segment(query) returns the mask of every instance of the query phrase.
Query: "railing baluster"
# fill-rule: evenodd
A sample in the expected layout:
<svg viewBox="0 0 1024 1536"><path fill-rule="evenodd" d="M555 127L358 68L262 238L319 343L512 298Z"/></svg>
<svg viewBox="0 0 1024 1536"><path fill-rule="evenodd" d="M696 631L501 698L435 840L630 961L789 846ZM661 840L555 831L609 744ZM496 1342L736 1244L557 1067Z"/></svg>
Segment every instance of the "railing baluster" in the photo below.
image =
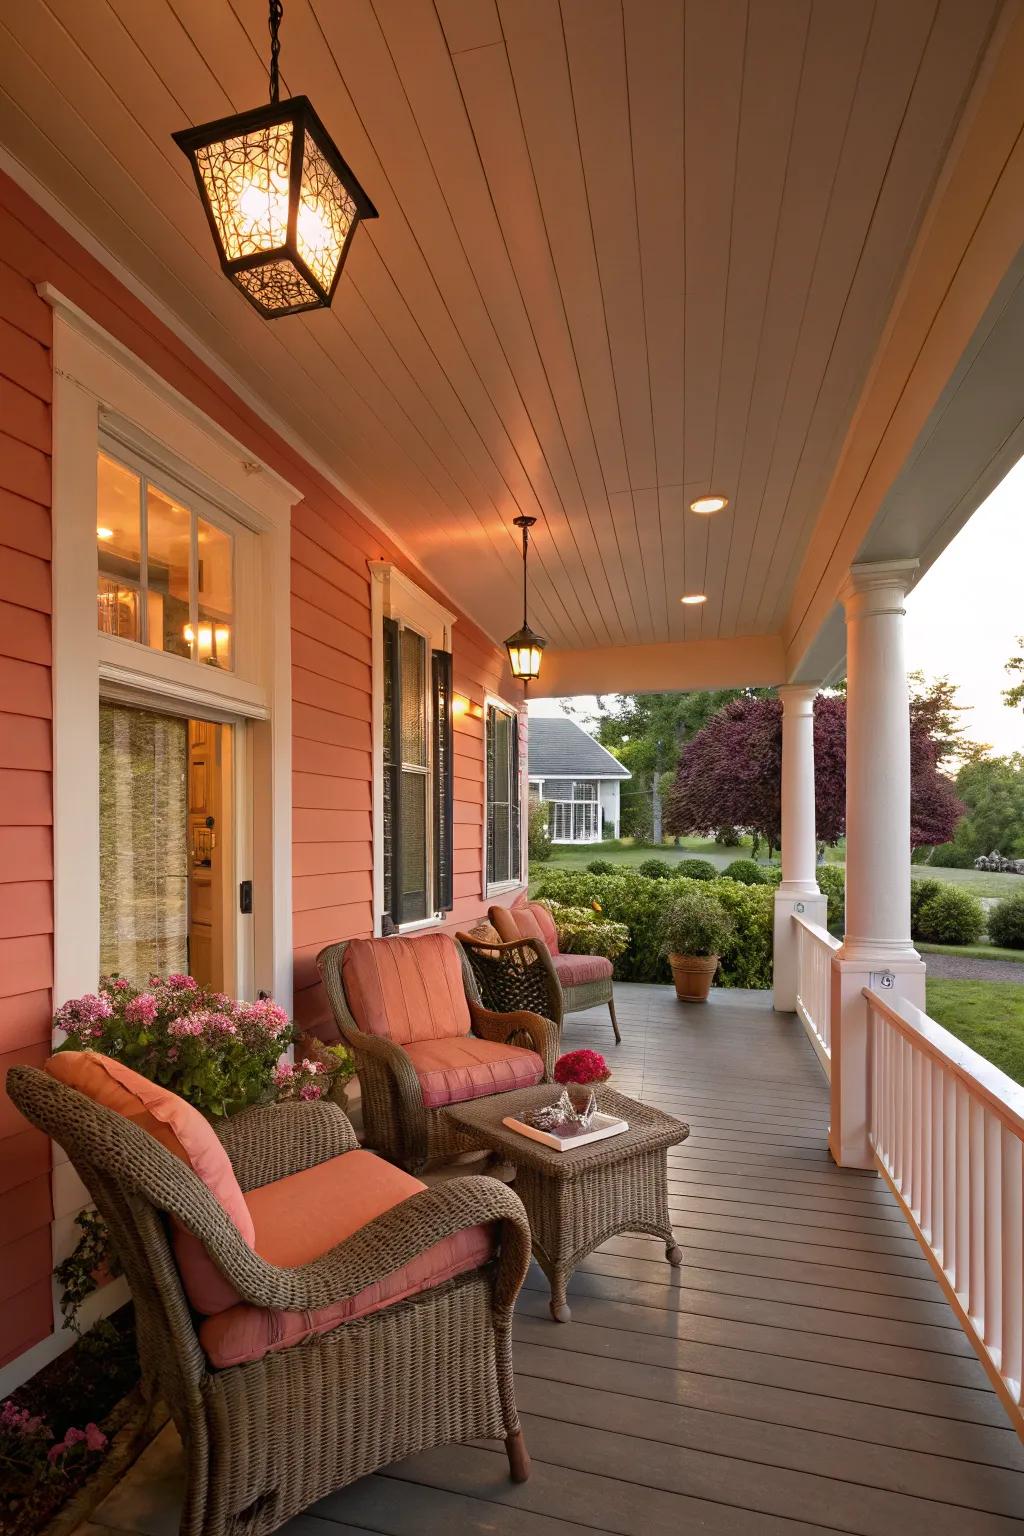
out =
<svg viewBox="0 0 1024 1536"><path fill-rule="evenodd" d="M1010 1391L1019 1404L1022 1399L1022 1379L1024 1375L1024 1164L1021 1139L1004 1126L1001 1130L1002 1303L1001 1332L1001 1369Z"/></svg>
<svg viewBox="0 0 1024 1536"><path fill-rule="evenodd" d="M970 1249L970 1166L969 1115L969 1097L959 1078L956 1085L956 1216L955 1221L956 1289L965 1308L969 1313Z"/></svg>
<svg viewBox="0 0 1024 1536"><path fill-rule="evenodd" d="M984 1337L986 1345L996 1354L1000 1350L1002 1315L1001 1287L1002 1279L1001 1246L1001 1167L1000 1122L988 1109L978 1106L983 1117L984 1135L983 1174L984 1190Z"/></svg>
<svg viewBox="0 0 1024 1536"><path fill-rule="evenodd" d="M970 1237L969 1258L968 1313L984 1338L985 1274L985 1257L984 1118L981 1105L969 1099L969 1229Z"/></svg>
<svg viewBox="0 0 1024 1536"><path fill-rule="evenodd" d="M931 1230L929 1235L932 1248L941 1264L944 1250L945 1184L944 1132L945 1084L947 1075L941 1065L936 1062L932 1064L931 1150L930 1155L931 1177Z"/></svg>
<svg viewBox="0 0 1024 1536"><path fill-rule="evenodd" d="M948 1071L944 1074L943 1095L943 1114L945 1134L943 1148L943 1243L941 1257L944 1270L956 1290L957 1176L957 1135L956 1080Z"/></svg>
<svg viewBox="0 0 1024 1536"><path fill-rule="evenodd" d="M920 1226L930 1241L932 1226L932 1060L921 1053L915 1053L920 1057L921 1067L920 1134L920 1163L919 1176L920 1198Z"/></svg>

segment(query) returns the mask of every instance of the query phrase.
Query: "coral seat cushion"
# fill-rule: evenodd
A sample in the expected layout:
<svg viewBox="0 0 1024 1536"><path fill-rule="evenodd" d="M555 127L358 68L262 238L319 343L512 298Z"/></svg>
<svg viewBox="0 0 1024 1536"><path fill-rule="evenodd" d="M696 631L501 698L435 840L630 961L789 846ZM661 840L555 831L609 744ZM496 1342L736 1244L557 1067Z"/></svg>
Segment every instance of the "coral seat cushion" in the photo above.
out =
<svg viewBox="0 0 1024 1536"><path fill-rule="evenodd" d="M472 1035L461 1038L418 1042L405 1048L419 1080L424 1107L433 1108L537 1084L543 1079L544 1069L542 1058L532 1050L482 1039Z"/></svg>
<svg viewBox="0 0 1024 1536"><path fill-rule="evenodd" d="M488 915L489 920L499 934L502 941L506 943L516 942L523 937L533 935L524 935L520 930L518 919L520 909L515 910L501 906L491 906Z"/></svg>
<svg viewBox="0 0 1024 1536"><path fill-rule="evenodd" d="M277 1267L292 1268L314 1260L359 1229L425 1188L422 1182L365 1151L352 1151L247 1194L246 1198L255 1225L255 1251ZM487 1262L495 1250L494 1228L481 1224L449 1236L353 1296L317 1309L295 1312L264 1309L239 1302L202 1323L199 1338L211 1364L218 1369L256 1360L273 1350L285 1348L431 1288Z"/></svg>
<svg viewBox="0 0 1024 1536"><path fill-rule="evenodd" d="M596 955L571 955L552 956L552 962L559 980L563 988L580 986L611 979L613 972L612 962L605 957Z"/></svg>
<svg viewBox="0 0 1024 1536"><path fill-rule="evenodd" d="M470 1032L470 1017L463 984L459 953L452 938L445 934L426 934L417 938L354 939L347 945L342 962L342 977L348 1006L361 1032L387 1037L403 1046L415 1041L460 1036Z"/></svg>
<svg viewBox="0 0 1024 1536"><path fill-rule="evenodd" d="M51 1057L45 1065L47 1073L102 1105L132 1120L193 1169L238 1229L245 1242L253 1246L255 1232L252 1218L224 1147L204 1116L179 1096L141 1076L122 1063L93 1052L63 1052ZM192 1306L205 1313L217 1311L238 1299L200 1241L191 1233L172 1220L172 1239L182 1282Z"/></svg>

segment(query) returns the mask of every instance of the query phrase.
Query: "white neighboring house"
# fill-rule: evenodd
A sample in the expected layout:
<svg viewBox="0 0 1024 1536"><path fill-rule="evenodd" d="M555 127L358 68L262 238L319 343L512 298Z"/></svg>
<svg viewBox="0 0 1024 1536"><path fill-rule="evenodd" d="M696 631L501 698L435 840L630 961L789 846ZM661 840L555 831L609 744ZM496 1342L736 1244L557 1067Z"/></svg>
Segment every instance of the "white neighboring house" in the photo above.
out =
<svg viewBox="0 0 1024 1536"><path fill-rule="evenodd" d="M530 799L548 801L550 838L554 843L599 844L607 826L617 839L620 831L620 783L631 778L631 773L589 734L569 718L530 717L528 732L528 770Z"/></svg>

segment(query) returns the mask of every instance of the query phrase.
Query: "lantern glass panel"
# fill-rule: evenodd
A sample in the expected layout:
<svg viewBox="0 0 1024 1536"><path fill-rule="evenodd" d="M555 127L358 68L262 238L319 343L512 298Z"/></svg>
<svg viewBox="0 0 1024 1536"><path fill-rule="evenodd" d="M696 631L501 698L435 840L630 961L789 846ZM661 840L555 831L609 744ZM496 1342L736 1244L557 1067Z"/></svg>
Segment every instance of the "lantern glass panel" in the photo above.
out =
<svg viewBox="0 0 1024 1536"><path fill-rule="evenodd" d="M330 292L349 233L358 216L355 202L345 189L336 172L318 145L312 132L307 128L304 138L304 151L296 229L297 252L326 293Z"/></svg>
<svg viewBox="0 0 1024 1536"><path fill-rule="evenodd" d="M248 133L197 148L194 156L225 258L229 262L278 249L286 244L288 232L289 184L294 128L292 120L288 118Z"/></svg>

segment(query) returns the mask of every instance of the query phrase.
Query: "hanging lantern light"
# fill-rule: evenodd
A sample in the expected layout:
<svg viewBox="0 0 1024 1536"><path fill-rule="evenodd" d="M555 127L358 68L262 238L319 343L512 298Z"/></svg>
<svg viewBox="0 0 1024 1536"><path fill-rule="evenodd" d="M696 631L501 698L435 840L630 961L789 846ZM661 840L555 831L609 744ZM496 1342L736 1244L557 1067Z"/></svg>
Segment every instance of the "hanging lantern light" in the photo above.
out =
<svg viewBox="0 0 1024 1536"><path fill-rule="evenodd" d="M377 216L376 210L338 151L308 99L302 95L279 102L279 30L283 12L282 0L270 0L270 105L174 133L173 138L191 162L223 270L265 319L330 305L358 221Z"/></svg>
<svg viewBox="0 0 1024 1536"><path fill-rule="evenodd" d="M547 642L529 627L527 612L527 566L529 530L537 521L534 517L520 516L514 519L514 524L522 530L523 562L523 624L521 629L505 641L511 669L514 676L526 684L540 676L542 654Z"/></svg>

